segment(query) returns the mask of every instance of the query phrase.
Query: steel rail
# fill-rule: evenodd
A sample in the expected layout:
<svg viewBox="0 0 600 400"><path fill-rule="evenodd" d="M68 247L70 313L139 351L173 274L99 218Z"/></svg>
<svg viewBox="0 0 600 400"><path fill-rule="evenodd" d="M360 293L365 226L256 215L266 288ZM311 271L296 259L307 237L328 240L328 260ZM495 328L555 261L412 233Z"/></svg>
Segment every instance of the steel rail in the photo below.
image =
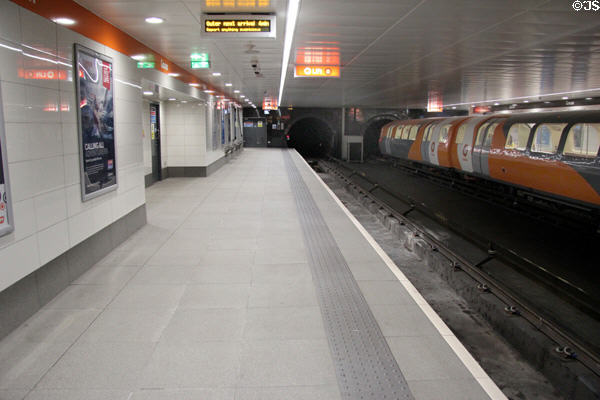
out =
<svg viewBox="0 0 600 400"><path fill-rule="evenodd" d="M359 187L342 173L324 163L326 171L333 173L348 184L352 184L359 189L359 193L367 197L397 220L426 241L431 246L432 250L437 251L450 261L450 267L458 268L466 273L480 285L487 288L489 292L495 296L506 305L506 310L512 314L521 316L537 329L564 349L571 347L572 351L566 352L564 356L578 361L596 375L600 377L600 358L585 346L565 332L557 325L536 311L504 285L458 254L447 247L433 236L402 214L397 212L385 202L379 199L370 192Z"/></svg>

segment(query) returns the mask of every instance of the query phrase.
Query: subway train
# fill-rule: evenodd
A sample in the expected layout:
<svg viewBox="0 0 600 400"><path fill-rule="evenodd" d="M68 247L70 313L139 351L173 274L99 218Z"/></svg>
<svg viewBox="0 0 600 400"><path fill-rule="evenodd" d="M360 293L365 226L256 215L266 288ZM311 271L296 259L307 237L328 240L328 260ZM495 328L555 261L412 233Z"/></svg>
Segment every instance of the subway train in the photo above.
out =
<svg viewBox="0 0 600 400"><path fill-rule="evenodd" d="M600 111L571 111L567 112L530 113L510 115L503 114L393 121L382 128L379 140L379 149L383 155L403 160L435 172L461 176L467 180L482 179L506 192L515 191L526 194L530 198L591 210L596 214L600 211Z"/></svg>

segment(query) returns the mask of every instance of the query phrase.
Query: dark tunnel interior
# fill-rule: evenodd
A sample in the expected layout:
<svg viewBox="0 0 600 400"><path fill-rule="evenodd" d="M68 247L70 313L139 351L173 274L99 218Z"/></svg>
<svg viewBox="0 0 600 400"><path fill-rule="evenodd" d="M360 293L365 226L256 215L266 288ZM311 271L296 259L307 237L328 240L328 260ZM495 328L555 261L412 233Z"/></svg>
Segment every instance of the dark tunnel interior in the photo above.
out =
<svg viewBox="0 0 600 400"><path fill-rule="evenodd" d="M305 158L322 158L326 156L332 151L334 138L332 132L326 123L316 118L306 118L295 123L288 132L288 147L294 148Z"/></svg>
<svg viewBox="0 0 600 400"><path fill-rule="evenodd" d="M374 121L366 128L363 140L364 159L380 156L381 154L379 150L378 142L381 130L384 125L392 121L392 119L379 119Z"/></svg>

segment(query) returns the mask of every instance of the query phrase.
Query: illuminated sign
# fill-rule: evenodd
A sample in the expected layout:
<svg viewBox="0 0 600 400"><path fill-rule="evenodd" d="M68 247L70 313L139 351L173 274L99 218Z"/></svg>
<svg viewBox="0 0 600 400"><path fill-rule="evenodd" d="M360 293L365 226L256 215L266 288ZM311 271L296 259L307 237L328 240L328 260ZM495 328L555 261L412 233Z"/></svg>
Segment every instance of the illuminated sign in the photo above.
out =
<svg viewBox="0 0 600 400"><path fill-rule="evenodd" d="M194 69L209 69L210 67L210 62L208 61L191 61L191 68Z"/></svg>
<svg viewBox="0 0 600 400"><path fill-rule="evenodd" d="M487 113L491 111L491 107L489 106L477 106L473 108L473 113L482 114Z"/></svg>
<svg viewBox="0 0 600 400"><path fill-rule="evenodd" d="M237 15L221 14L219 15L203 15L203 33L208 36L243 37L259 37L276 38L275 15Z"/></svg>
<svg viewBox="0 0 600 400"><path fill-rule="evenodd" d="M428 100L427 111L430 112L442 112L443 110L443 102L441 93L438 91L430 91L428 94Z"/></svg>
<svg viewBox="0 0 600 400"><path fill-rule="evenodd" d="M155 62L148 62L141 61L137 62L137 68L140 69L150 69L155 68Z"/></svg>
<svg viewBox="0 0 600 400"><path fill-rule="evenodd" d="M316 77L323 78L340 77L340 67L336 66L328 66L306 65L295 65L295 77Z"/></svg>
<svg viewBox="0 0 600 400"><path fill-rule="evenodd" d="M210 68L210 58L208 53L193 53L190 55L191 63L191 68L194 69L206 69Z"/></svg>
<svg viewBox="0 0 600 400"><path fill-rule="evenodd" d="M71 80L70 77L71 72L70 71L51 69L19 69L19 77L24 79L31 80Z"/></svg>
<svg viewBox="0 0 600 400"><path fill-rule="evenodd" d="M300 47L296 52L296 63L297 65L338 66L340 65L340 56L339 47L332 47L319 46L315 47Z"/></svg>
<svg viewBox="0 0 600 400"><path fill-rule="evenodd" d="M265 99L264 97L262 108L264 110L277 110L278 108L278 102L276 98L266 97Z"/></svg>

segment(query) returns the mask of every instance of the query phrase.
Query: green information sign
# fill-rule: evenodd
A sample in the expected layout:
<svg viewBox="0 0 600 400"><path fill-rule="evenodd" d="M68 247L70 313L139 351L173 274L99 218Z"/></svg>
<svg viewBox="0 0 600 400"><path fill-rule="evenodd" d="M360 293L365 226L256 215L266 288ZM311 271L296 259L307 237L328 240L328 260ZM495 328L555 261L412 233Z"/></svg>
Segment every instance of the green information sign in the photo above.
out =
<svg viewBox="0 0 600 400"><path fill-rule="evenodd" d="M155 68L155 62L147 62L139 61L137 64L137 68L140 69L150 69Z"/></svg>
<svg viewBox="0 0 600 400"><path fill-rule="evenodd" d="M206 69L210 68L210 62L208 61L191 61L191 68L194 69Z"/></svg>
<svg viewBox="0 0 600 400"><path fill-rule="evenodd" d="M210 62L209 54L207 53L194 53L190 55L192 61L199 61L206 62Z"/></svg>

